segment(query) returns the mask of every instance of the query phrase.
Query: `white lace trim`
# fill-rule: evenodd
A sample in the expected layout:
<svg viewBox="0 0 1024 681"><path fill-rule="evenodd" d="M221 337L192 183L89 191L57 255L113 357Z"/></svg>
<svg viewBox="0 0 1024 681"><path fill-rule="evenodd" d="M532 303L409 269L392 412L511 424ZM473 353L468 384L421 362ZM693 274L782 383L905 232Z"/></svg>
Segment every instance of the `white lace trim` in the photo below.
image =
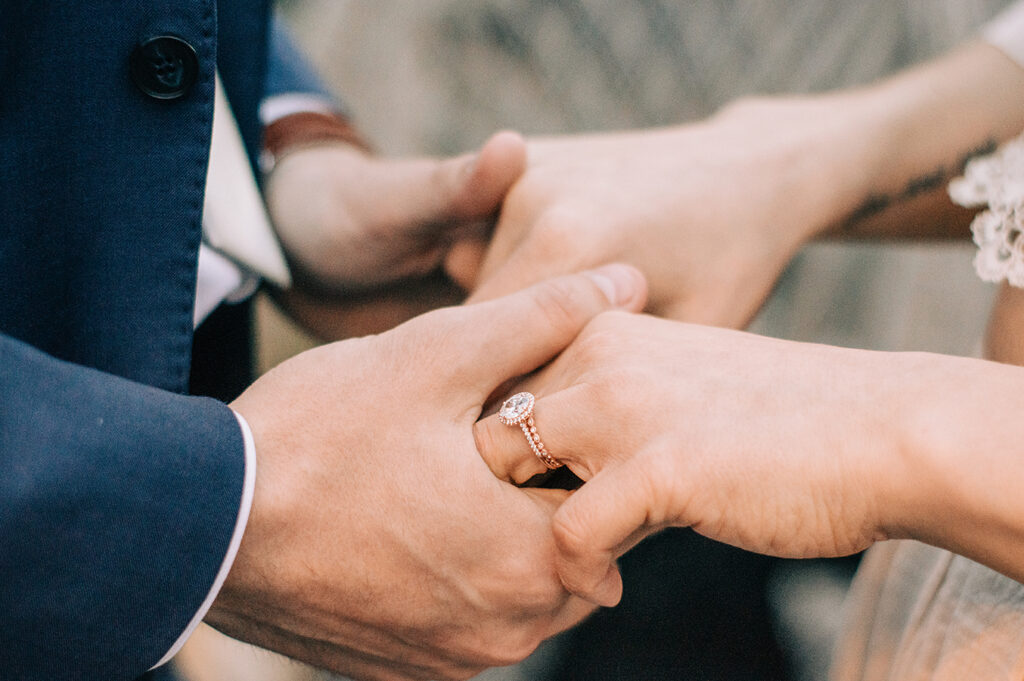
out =
<svg viewBox="0 0 1024 681"><path fill-rule="evenodd" d="M973 159L967 164L963 176L952 181L948 188L950 196L955 203L968 208L988 207L976 216L971 226L974 241L979 249L974 260L975 271L982 280L997 283L1005 280L1012 286L1024 289L1024 134L1002 145L994 154Z"/></svg>

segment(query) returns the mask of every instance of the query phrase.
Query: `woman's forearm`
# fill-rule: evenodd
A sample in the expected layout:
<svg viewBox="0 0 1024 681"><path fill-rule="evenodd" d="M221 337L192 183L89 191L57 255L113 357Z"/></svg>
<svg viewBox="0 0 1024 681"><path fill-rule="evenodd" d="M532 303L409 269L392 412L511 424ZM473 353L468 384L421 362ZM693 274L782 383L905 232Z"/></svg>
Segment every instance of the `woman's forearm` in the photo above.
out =
<svg viewBox="0 0 1024 681"><path fill-rule="evenodd" d="M761 159L760 194L739 179L750 201L760 201L759 208L773 217L769 226L775 240L799 244L815 238L885 238L966 237L973 212L954 205L946 192L947 183L959 174L970 158L994 150L997 145L1024 130L1024 69L998 49L980 41L871 85L813 96L756 98L737 101L712 118L704 128L712 139L717 136L725 157L740 143L747 158Z"/></svg>
<svg viewBox="0 0 1024 681"><path fill-rule="evenodd" d="M848 107L852 127L849 135L837 142L843 149L838 159L859 159L846 169L848 185L857 189L846 197L845 204L836 204L833 222L824 229L826 235L842 237L966 237L971 212L953 205L946 192L947 181L958 175L971 157L992 151L997 145L1024 130L1024 69L996 48L977 41L947 55L860 90L834 95L836 107Z"/></svg>

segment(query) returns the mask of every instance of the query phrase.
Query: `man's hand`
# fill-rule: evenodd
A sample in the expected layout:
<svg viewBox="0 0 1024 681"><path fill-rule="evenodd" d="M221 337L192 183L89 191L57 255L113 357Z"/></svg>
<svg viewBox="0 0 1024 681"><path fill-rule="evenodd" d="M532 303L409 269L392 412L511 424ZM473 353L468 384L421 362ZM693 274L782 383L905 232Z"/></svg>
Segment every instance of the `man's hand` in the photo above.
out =
<svg viewBox="0 0 1024 681"><path fill-rule="evenodd" d="M267 180L266 199L275 227L292 265L297 287L281 299L305 323L326 337L361 335L391 328L378 322L367 324L363 310L383 305L388 325L465 297L462 290L437 274L450 245L461 238L481 239L510 187L521 175L525 162L525 144L517 134L505 132L496 134L476 153L449 159L386 159L372 156L346 143L330 143L289 152L275 166Z"/></svg>
<svg viewBox="0 0 1024 681"><path fill-rule="evenodd" d="M528 655L541 640L576 623L590 608L563 591L555 570L550 518L565 492L520 489L494 478L476 450L471 429L489 395L506 380L532 371L562 350L594 315L613 307L638 310L644 303L644 281L632 267L615 266L589 273L558 278L498 301L431 312L382 335L323 346L295 357L262 377L232 405L253 428L258 460L256 490L251 515L237 559L206 620L225 633L359 679L465 679L487 666L511 664Z"/></svg>

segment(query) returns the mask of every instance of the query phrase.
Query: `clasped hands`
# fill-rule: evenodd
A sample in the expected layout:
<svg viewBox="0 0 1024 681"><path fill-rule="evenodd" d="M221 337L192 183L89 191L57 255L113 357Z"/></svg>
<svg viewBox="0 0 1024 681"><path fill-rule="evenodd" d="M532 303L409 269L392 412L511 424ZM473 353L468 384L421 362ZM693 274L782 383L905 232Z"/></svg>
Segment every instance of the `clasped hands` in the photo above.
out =
<svg viewBox="0 0 1024 681"><path fill-rule="evenodd" d="M563 349L596 314L612 308L639 310L645 302L644 278L632 267L614 266L554 279L500 300L426 313L384 334L328 344L298 355L264 375L231 405L252 427L258 458L255 493L250 518L235 564L206 621L225 633L360 679L464 679L488 667L514 663L525 657L544 639L580 621L593 607L565 592L555 571L551 518L567 492L519 489L492 476L474 445L473 428L488 397L507 380L531 372Z"/></svg>
<svg viewBox="0 0 1024 681"><path fill-rule="evenodd" d="M808 556L851 552L874 540L877 524L870 497L860 514L847 493L850 477L838 491L834 465L827 457L793 457L782 464L756 439L780 416L800 413L824 394L788 395L789 403L771 392L790 355L781 347L746 335L693 327L634 314L647 308L677 318L741 325L756 308L814 220L811 202L785 230L782 193L764 188L765 176L785 187L796 180L771 168L783 167L797 145L790 134L776 143L750 132L772 116L742 110L723 113L713 124L617 137L540 142L530 150L530 167L521 137L497 135L475 157L393 163L335 146L290 154L267 182L269 207L300 280L336 302L324 305L305 289L284 293L296 315L329 338L359 335L297 356L262 377L232 405L252 426L258 458L256 494L239 557L206 620L226 633L359 679L464 679L487 667L510 664L528 655L541 640L573 625L593 610L591 603L614 604L622 588L613 560L643 536L666 525L691 525L700 533L758 550ZM551 363L524 385L537 394L536 422L551 453L588 482L571 497L567 491L515 487L543 468L518 432L491 417L479 420L483 406L511 381ZM456 302L459 286L475 289L470 305L430 311L379 335L364 337L440 304ZM780 448L796 440L801 419L778 418ZM723 157L716 145L746 132L744 154ZM478 227L503 208L495 236L489 243ZM737 181L761 194L737 202L729 190ZM638 264L564 274L618 260ZM842 513L821 500L841 491ZM765 220L780 224L769 239L762 227ZM722 202L711 212L697 198ZM800 135L813 134L813 126L797 123ZM724 219L732 233L711 228ZM829 520L852 518L850 528Z"/></svg>

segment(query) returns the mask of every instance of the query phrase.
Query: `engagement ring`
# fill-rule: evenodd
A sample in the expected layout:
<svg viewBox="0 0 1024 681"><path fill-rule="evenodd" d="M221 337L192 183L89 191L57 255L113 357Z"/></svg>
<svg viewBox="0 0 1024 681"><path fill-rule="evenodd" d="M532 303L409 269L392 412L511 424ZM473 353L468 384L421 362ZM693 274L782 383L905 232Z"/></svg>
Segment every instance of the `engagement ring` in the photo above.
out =
<svg viewBox="0 0 1024 681"><path fill-rule="evenodd" d="M514 426L519 426L523 432L535 456L550 469L560 468L563 464L550 455L540 438L533 416L535 401L534 395L528 392L520 392L507 399L502 405L498 415L499 421L505 425Z"/></svg>

